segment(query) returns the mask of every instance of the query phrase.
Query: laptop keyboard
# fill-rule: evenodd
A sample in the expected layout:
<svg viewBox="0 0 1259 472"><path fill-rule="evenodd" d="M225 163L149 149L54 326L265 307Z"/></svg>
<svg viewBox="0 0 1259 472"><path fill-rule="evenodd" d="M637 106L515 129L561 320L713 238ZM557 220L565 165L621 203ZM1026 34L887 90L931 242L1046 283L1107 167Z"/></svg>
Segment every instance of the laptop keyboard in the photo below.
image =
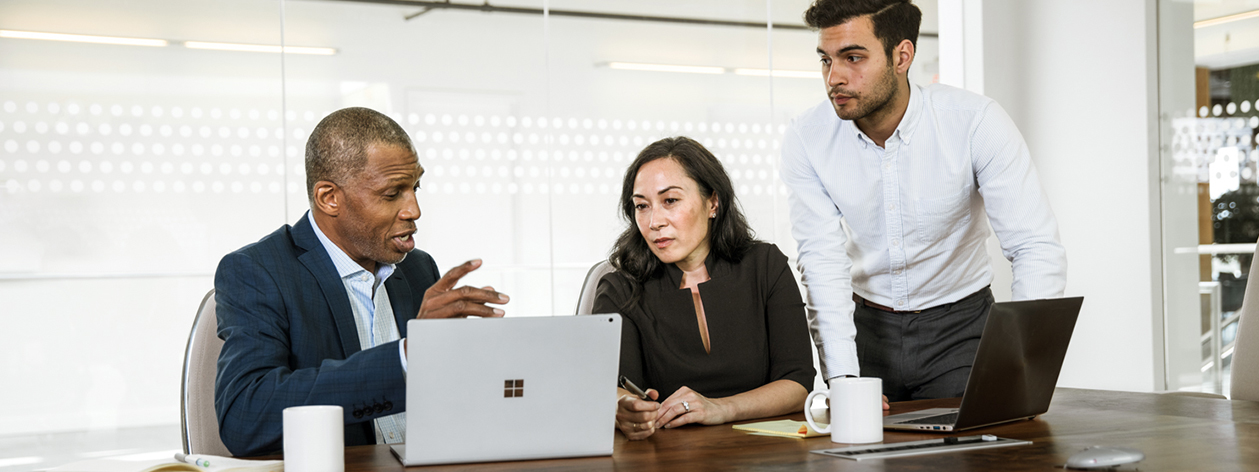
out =
<svg viewBox="0 0 1259 472"><path fill-rule="evenodd" d="M958 412L944 414L931 416L898 422L895 424L946 424L951 425L957 422Z"/></svg>

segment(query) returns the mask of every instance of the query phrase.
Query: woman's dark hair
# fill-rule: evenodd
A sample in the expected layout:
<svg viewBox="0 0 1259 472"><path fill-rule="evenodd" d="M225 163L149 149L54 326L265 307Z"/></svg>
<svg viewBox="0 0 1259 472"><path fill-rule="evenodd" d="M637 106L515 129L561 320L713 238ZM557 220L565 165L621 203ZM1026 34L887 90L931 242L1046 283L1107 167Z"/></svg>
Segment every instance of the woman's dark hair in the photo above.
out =
<svg viewBox="0 0 1259 472"><path fill-rule="evenodd" d="M637 176L643 165L658 159L672 159L680 165L688 177L697 183L700 194L706 198L717 197L716 217L709 219L708 238L711 256L734 263L738 263L755 241L754 234L741 211L731 182L720 161L700 143L689 137L663 138L645 147L626 170L620 200L622 215L629 225L615 243L608 261L611 265L628 276L633 281L631 294L625 307L635 305L641 294L642 284L650 278L662 274L665 266L651 250L638 228L635 216L635 204L632 197Z"/></svg>
<svg viewBox="0 0 1259 472"><path fill-rule="evenodd" d="M804 21L810 28L823 29L842 24L861 16L870 15L873 26L873 33L881 42L888 57L892 56L893 49L904 40L909 40L915 47L921 23L921 11L908 0L816 0L804 14Z"/></svg>

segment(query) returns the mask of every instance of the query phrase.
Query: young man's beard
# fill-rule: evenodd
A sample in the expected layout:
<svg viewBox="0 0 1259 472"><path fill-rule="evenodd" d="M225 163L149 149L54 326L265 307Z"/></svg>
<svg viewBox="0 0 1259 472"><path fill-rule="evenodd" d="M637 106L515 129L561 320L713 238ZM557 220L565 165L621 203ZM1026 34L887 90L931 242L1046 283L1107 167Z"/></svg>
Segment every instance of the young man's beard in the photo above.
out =
<svg viewBox="0 0 1259 472"><path fill-rule="evenodd" d="M882 109L888 105L894 96L897 85L896 76L893 67L889 64L873 89L867 94L856 95L857 108L842 111L836 107L837 115L842 119L851 121L860 120Z"/></svg>

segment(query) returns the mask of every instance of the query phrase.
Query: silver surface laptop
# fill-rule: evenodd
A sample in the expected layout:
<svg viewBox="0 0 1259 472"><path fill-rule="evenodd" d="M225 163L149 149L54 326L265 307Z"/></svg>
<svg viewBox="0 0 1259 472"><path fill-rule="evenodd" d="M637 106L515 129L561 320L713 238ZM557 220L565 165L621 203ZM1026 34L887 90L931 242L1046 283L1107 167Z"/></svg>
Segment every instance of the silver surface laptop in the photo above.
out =
<svg viewBox="0 0 1259 472"><path fill-rule="evenodd" d="M572 316L408 321L406 443L392 446L393 452L405 466L609 455L613 452L617 375L619 367L621 316L614 314Z"/></svg>
<svg viewBox="0 0 1259 472"><path fill-rule="evenodd" d="M1032 418L1047 411L1082 303L1081 297L997 303L993 304L984 328L964 393L960 408L934 408L884 417L884 428L896 430L957 431Z"/></svg>

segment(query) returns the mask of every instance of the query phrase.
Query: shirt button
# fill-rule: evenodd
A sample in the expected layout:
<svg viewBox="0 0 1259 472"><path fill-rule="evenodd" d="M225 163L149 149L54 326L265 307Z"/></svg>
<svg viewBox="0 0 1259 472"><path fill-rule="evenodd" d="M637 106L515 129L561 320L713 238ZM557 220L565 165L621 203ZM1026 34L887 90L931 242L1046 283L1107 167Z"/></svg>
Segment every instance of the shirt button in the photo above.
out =
<svg viewBox="0 0 1259 472"><path fill-rule="evenodd" d="M891 164L889 163L884 165L884 169L889 170L890 170L891 166Z"/></svg>
<svg viewBox="0 0 1259 472"><path fill-rule="evenodd" d="M894 204L889 204L888 207L889 210L894 210L896 209L896 205Z"/></svg>
<svg viewBox="0 0 1259 472"><path fill-rule="evenodd" d="M891 245L894 247L899 247L900 245L900 241L896 239L894 239L891 241Z"/></svg>
<svg viewBox="0 0 1259 472"><path fill-rule="evenodd" d="M897 305L902 307L906 305L906 301L904 299L900 299L899 301L898 299Z"/></svg>
<svg viewBox="0 0 1259 472"><path fill-rule="evenodd" d="M899 269L897 269L893 271L894 276L895 275L899 275L901 274L901 270Z"/></svg>

